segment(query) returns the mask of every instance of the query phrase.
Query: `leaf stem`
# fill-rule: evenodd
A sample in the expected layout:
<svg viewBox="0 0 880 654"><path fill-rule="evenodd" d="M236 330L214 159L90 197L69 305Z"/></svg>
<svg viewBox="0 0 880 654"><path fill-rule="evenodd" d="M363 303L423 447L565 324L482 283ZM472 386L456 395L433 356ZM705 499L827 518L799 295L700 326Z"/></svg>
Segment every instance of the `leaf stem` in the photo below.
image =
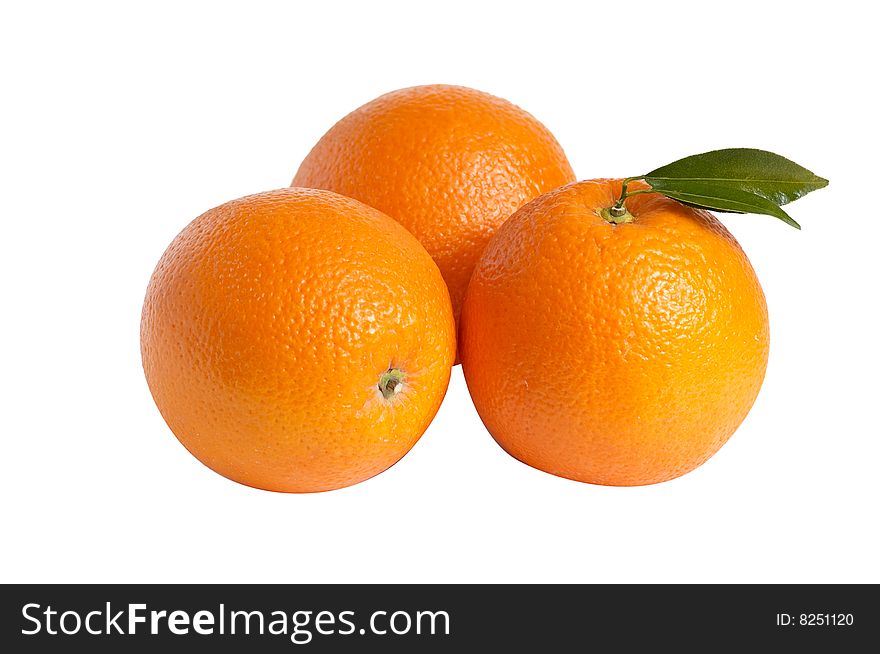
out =
<svg viewBox="0 0 880 654"><path fill-rule="evenodd" d="M630 177L623 179L621 193L619 199L610 207L604 208L600 211L600 215L607 221L613 224L620 224L632 222L633 217L628 211L624 204L625 200L629 197L645 193L653 193L658 192L651 188L628 191L628 186L630 182L644 178L646 176L639 176L637 177Z"/></svg>
<svg viewBox="0 0 880 654"><path fill-rule="evenodd" d="M634 177L628 177L623 180L621 194L618 200L610 209L611 214L619 216L625 213L624 202L627 197L646 191L635 191L631 193L628 193L628 186L630 182L644 178L644 176L638 176Z"/></svg>

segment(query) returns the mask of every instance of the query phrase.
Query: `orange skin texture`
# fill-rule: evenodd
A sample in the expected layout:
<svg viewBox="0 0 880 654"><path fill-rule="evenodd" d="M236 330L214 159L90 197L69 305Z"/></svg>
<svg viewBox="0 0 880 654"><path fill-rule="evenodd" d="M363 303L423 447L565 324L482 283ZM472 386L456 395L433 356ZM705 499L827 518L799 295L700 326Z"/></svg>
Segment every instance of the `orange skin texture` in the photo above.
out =
<svg viewBox="0 0 880 654"><path fill-rule="evenodd" d="M463 307L459 351L467 384L481 418L496 441L516 459L555 475L593 484L629 486L657 483L683 475L712 457L742 422L757 396L767 366L769 329L765 298L750 262L732 235L711 215L656 194L637 195L625 200L634 222L612 226L596 210L612 206L621 193L621 180L595 180L572 184L540 197L519 210L498 231L476 266ZM636 181L629 190L648 187Z"/></svg>
<svg viewBox="0 0 880 654"><path fill-rule="evenodd" d="M312 492L350 486L384 471L407 453L430 424L446 392L455 353L455 328L448 293L437 267L417 240L391 218L359 202L324 190L284 189L238 199L206 212L186 227L164 253L149 283L141 322L142 363L153 396L170 429L192 454L215 471L242 484L273 491ZM390 368L400 368L406 376L397 393L386 399L378 388L379 377Z"/></svg>
<svg viewBox="0 0 880 654"><path fill-rule="evenodd" d="M436 262L448 286L457 321L470 275L482 250L501 223L523 204L544 193L576 179L560 145L549 131L531 115L507 101L482 92L458 86L430 85L396 90L361 106L334 125L309 152L295 176L291 185L327 189L357 199L384 212L404 225L424 246Z"/></svg>

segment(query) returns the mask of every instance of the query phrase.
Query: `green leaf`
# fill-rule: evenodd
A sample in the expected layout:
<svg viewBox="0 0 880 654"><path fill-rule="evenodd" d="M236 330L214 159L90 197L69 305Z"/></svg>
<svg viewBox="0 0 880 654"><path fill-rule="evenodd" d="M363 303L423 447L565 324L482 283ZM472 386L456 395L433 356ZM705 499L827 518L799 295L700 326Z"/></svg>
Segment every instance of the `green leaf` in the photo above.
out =
<svg viewBox="0 0 880 654"><path fill-rule="evenodd" d="M756 195L766 199L777 205L783 205L797 199L810 192L827 186L828 181L786 158L764 150L744 148L735 148L712 151L684 158L650 172L643 178L655 189L672 197L667 191L686 193L696 189L693 185L698 183L700 192L706 192L710 186L718 190L730 189Z"/></svg>
<svg viewBox="0 0 880 654"><path fill-rule="evenodd" d="M666 196L692 206L724 212L739 213L751 213L771 215L798 229L802 227L794 220L780 207L772 201L762 196L736 188L715 185L709 182L688 181L686 185L682 185L680 189L669 188L661 189L654 189Z"/></svg>

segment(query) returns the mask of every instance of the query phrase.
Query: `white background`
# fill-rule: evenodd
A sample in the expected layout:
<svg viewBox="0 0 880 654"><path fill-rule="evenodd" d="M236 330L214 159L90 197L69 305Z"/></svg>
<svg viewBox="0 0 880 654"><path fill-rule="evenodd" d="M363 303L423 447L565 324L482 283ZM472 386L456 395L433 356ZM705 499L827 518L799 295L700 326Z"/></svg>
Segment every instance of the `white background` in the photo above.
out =
<svg viewBox="0 0 880 654"><path fill-rule="evenodd" d="M713 3L454 2L433 3L161 3L24 3L0 12L0 145L2 442L0 580L8 582L90 581L114 582L880 582L878 524L878 256L877 174L876 21L872 3L739 2L723 10ZM693 474L651 488L603 488L555 478L514 461L492 441L474 410L458 367L439 415L409 456L386 473L355 487L318 495L277 495L237 485L204 468L177 443L154 406L141 371L138 340L141 303L152 268L173 236L200 212L235 197L287 185L304 154L333 122L364 102L398 87L439 82L472 86L509 99L536 115L560 139L579 178L633 175L689 154L722 147L756 146L783 154L831 180L831 186L791 205L802 232L764 216L724 216L757 270L770 306L772 343L767 379L751 415L721 452Z"/></svg>

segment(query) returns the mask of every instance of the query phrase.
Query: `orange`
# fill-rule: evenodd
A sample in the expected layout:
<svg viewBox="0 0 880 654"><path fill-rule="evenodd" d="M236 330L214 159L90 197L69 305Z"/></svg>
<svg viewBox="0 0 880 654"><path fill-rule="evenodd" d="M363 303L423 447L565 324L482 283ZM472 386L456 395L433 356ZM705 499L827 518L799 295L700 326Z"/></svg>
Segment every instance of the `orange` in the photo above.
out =
<svg viewBox="0 0 880 654"><path fill-rule="evenodd" d="M199 460L225 477L257 488L291 492L325 491L354 484L382 472L403 457L429 425L445 394L455 353L454 323L448 293L438 269L420 243L391 218L359 202L322 190L284 189L238 199L208 211L189 224L165 251L150 281L143 310L141 340L144 371L155 401L177 439Z"/></svg>
<svg viewBox="0 0 880 654"><path fill-rule="evenodd" d="M475 262L498 226L526 201L576 179L563 151L550 132L530 114L507 101L482 92L457 86L429 85L398 90L382 96L353 111L333 126L310 151L295 176L291 185L327 189L360 200L394 217L418 238L436 262L448 286L456 318Z"/></svg>
<svg viewBox="0 0 880 654"><path fill-rule="evenodd" d="M499 229L476 266L464 304L460 335L460 356L467 384L482 420L494 438L511 456L546 472L583 482L624 486L650 484L675 478L701 465L725 443L750 410L762 382L767 364L769 336L766 302L753 268L733 236L710 214L655 194L640 194L625 200L633 221L615 226L598 215L621 195L621 180L596 180L572 184L544 195L522 208ZM649 188L639 182L630 189Z"/></svg>

